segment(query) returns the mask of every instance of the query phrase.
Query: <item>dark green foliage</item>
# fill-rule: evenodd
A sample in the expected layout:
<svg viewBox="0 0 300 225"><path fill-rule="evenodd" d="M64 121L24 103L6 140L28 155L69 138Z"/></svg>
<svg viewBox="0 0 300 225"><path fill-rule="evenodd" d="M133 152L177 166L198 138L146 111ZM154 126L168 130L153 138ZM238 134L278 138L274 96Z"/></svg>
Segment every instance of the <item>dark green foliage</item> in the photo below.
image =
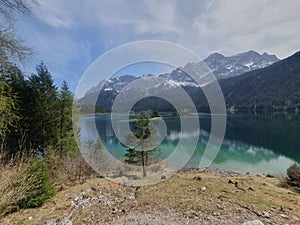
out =
<svg viewBox="0 0 300 225"><path fill-rule="evenodd" d="M288 168L287 171L287 176L288 176L287 180L288 184L291 184L289 185L296 187L299 191L300 189L300 167L296 164L294 164Z"/></svg>
<svg viewBox="0 0 300 225"><path fill-rule="evenodd" d="M50 176L49 170L44 160L38 159L40 160L34 160L30 166L28 168L22 175L24 179L28 181L28 183L26 183L27 187L27 191L24 196L17 204L20 208L25 208L36 207L40 206L44 203L56 193L56 191L51 181Z"/></svg>
<svg viewBox="0 0 300 225"><path fill-rule="evenodd" d="M252 71L233 78L224 79L219 81L221 87L226 101L227 108L233 106L237 109L243 111L286 111L300 109L300 52L298 52L293 55L283 60L277 62L268 67Z"/></svg>
<svg viewBox="0 0 300 225"><path fill-rule="evenodd" d="M4 121L10 122L9 126L1 130L5 131L2 139L5 144L1 147L1 151L4 155L3 160L8 160L13 156L17 156L23 158L31 154L43 154L50 148L59 152L61 157L77 150L77 146L73 132L72 119L72 115L73 95L69 89L66 82L64 82L59 92L54 84L52 77L45 64L42 61L36 68L36 74L33 74L26 79L20 70L15 66L8 66L0 72L2 83L6 85L9 89L5 89L2 96L12 95L14 99L9 101L12 108L4 107L7 112L11 112ZM11 121L17 121L14 125Z"/></svg>
<svg viewBox="0 0 300 225"><path fill-rule="evenodd" d="M59 116L59 105L57 89L53 84L53 80L45 64L42 61L36 68L37 74L32 74L29 79L30 90L32 91L32 106L31 111L30 124L34 124L30 130L30 137L33 142L32 143L35 149L42 153L45 151L50 144L53 145L57 142L57 127Z"/></svg>
<svg viewBox="0 0 300 225"><path fill-rule="evenodd" d="M2 182L3 186L0 186L0 215L1 215L24 208L33 207L38 207L55 194L55 190L51 182L49 170L45 162L46 160L50 168L56 168L52 165L61 165L66 156L71 162L71 156L75 156L69 152L76 152L76 156L80 156L72 128L72 112L73 96L65 81L59 92L46 65L42 62L36 66L36 73L26 77L14 62L23 60L31 51L20 43L15 37L12 12L15 10L24 13L30 11L26 4L21 0L17 1L12 0L9 4L4 4L0 6L0 14L7 22L0 25L0 36L1 41L0 54L0 153L0 159L4 166L9 166L8 170L10 175L7 180ZM60 152L61 157L57 157L57 152ZM22 173L22 165L25 169ZM13 29L12 33L9 32Z"/></svg>
<svg viewBox="0 0 300 225"><path fill-rule="evenodd" d="M160 117L159 112L157 110L153 110L151 117L153 118L158 117Z"/></svg>
<svg viewBox="0 0 300 225"><path fill-rule="evenodd" d="M126 163L140 165L141 159L141 152L139 151L134 150L133 148L129 148L127 151L127 153L123 156L125 157L125 161Z"/></svg>
<svg viewBox="0 0 300 225"><path fill-rule="evenodd" d="M60 156L62 157L67 153L74 152L77 147L73 131L72 118L72 113L73 95L69 89L67 83L64 81L58 96L59 106L59 111L60 109L58 124L59 122L58 130L59 128L58 135L58 141Z"/></svg>
<svg viewBox="0 0 300 225"><path fill-rule="evenodd" d="M176 110L172 104L164 99L157 97L151 96L142 99L136 102L132 108L133 111L146 111L150 109L157 111L157 110L165 112L175 111ZM180 98L182 96L175 96ZM98 102L97 103L98 105Z"/></svg>
<svg viewBox="0 0 300 225"><path fill-rule="evenodd" d="M141 112L140 115L136 121L135 120L133 131L135 137L142 140L147 139L150 135L151 134L149 124L149 119L147 115L143 112Z"/></svg>
<svg viewBox="0 0 300 225"><path fill-rule="evenodd" d="M6 82L0 79L0 116L1 114L0 121L0 151L3 151L7 135L10 133L11 129L15 127L17 122L19 118L17 115L16 110L17 108L15 103L16 97L13 93L12 90Z"/></svg>
<svg viewBox="0 0 300 225"><path fill-rule="evenodd" d="M148 166L148 163L150 156L159 150L156 145L155 129L149 125L150 121L148 116L142 111L139 116L135 121L133 125L133 132L125 136L126 141L125 146L129 147L126 154L124 155L126 163L138 165L142 165L143 169L143 176L146 176L146 171L145 166Z"/></svg>
<svg viewBox="0 0 300 225"><path fill-rule="evenodd" d="M274 178L275 176L271 174L270 175L269 173L265 176L269 178Z"/></svg>
<svg viewBox="0 0 300 225"><path fill-rule="evenodd" d="M19 172L17 168L11 168L7 178L3 179L2 184L0 187L0 192L1 196L0 203L0 216L8 214L17 211L21 209L31 208L40 206L53 196L55 195L56 191L51 181L50 177L50 173L47 165L44 160L40 159L32 158L27 161L26 163L22 163L22 167L24 168L24 172Z"/></svg>
<svg viewBox="0 0 300 225"><path fill-rule="evenodd" d="M8 155L18 154L22 155L24 153L25 149L29 149L31 145L28 140L28 132L30 128L29 118L32 116L31 113L32 104L31 103L32 95L29 86L29 82L25 79L23 74L18 68L14 66L10 66L7 70L5 77L5 81L10 88L15 97L13 103L15 107L15 113L19 118L18 122L11 130L6 137L6 148L5 150Z"/></svg>

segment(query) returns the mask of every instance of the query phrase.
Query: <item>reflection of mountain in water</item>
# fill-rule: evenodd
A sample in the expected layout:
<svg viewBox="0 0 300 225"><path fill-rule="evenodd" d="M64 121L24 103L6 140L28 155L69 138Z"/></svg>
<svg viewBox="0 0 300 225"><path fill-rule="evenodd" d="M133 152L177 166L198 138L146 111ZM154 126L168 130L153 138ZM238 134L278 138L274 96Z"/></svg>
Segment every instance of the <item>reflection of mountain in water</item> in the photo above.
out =
<svg viewBox="0 0 300 225"><path fill-rule="evenodd" d="M280 155L284 155L300 162L300 115L296 114L269 114L265 115L243 114L237 115L228 115L227 120L227 124L225 138L230 140L239 141L251 146L260 146L266 149L268 149ZM208 130L210 129L210 119L201 121L201 128Z"/></svg>
<svg viewBox="0 0 300 225"><path fill-rule="evenodd" d="M300 162L300 153L298 147L300 144L299 133L300 135L300 115L282 114L263 115L243 114L241 115L228 115L227 122L227 128L224 140L221 149L214 161L213 166L225 169L233 170L263 172L283 172L293 163L292 160ZM180 117L171 115L163 114L163 118L167 126L167 131L166 136L160 147L162 152L160 158L167 158L172 153L179 142L179 140L183 141L179 152L183 155L193 155L186 166L189 167L197 167L203 155L210 136L210 128L211 120L209 114L200 114L200 124L201 130L190 130L181 132ZM93 117L85 117L82 124L82 138L87 140L100 135L108 151L116 157L122 159L126 150L124 146L120 144L113 130L110 119L110 114ZM198 136L199 138L196 151L190 140ZM96 132L89 129L93 124L96 125ZM128 122L128 120L119 120L120 123ZM193 117L196 116L192 114L187 117Z"/></svg>
<svg viewBox="0 0 300 225"><path fill-rule="evenodd" d="M224 139L221 147L219 152L214 161L214 164L219 164L233 162L241 162L248 163L254 165L261 163L263 161L268 162L273 160L277 160L280 156L279 154L273 152L273 151L260 146L256 146L252 144L246 144L240 141L236 140ZM197 133L200 134L200 140L197 149L194 153L192 158L186 167L197 167L200 161L203 156L204 151L207 146L208 141L209 137L209 133L204 130L199 131L201 132L192 132L188 134L182 134L179 132L171 132L171 134L166 138L173 141L182 138L188 140L189 136L193 136ZM187 152L192 151L192 149L186 148L181 151Z"/></svg>
<svg viewBox="0 0 300 225"><path fill-rule="evenodd" d="M225 140L225 141L219 153L214 162L217 164L226 161L236 161L245 162L253 164L257 164L264 160L264 161L268 161L273 160L278 158L280 156L269 150L264 148L246 144L240 142Z"/></svg>

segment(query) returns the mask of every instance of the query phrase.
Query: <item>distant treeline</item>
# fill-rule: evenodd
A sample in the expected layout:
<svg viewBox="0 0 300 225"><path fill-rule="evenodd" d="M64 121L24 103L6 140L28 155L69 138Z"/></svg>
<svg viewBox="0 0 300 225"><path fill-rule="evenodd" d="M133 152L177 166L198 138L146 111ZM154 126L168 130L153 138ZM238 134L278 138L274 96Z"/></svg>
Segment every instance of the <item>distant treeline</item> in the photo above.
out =
<svg viewBox="0 0 300 225"><path fill-rule="evenodd" d="M298 111L300 107L300 52L298 52L293 55L285 59L279 61L266 68L255 70L236 77L220 80L219 82L223 92L226 102L228 108L232 107L241 111L251 110L254 111L266 111L270 112L279 111Z"/></svg>

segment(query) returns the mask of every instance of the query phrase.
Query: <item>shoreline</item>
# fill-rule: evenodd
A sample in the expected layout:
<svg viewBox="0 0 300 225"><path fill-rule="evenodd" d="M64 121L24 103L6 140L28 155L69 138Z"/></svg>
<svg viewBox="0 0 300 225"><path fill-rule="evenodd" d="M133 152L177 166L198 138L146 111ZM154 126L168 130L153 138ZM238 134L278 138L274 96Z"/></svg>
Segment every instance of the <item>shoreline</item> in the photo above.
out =
<svg viewBox="0 0 300 225"><path fill-rule="evenodd" d="M183 168L178 170L177 172L187 172L194 173L201 172L201 173L205 172L219 174L233 176L239 175L250 176L259 176L266 177L271 176L276 178L277 176L286 175L286 172L274 173L255 172L251 172L249 171L245 172L243 171L233 170L227 169L229 170L216 168L211 167L203 169L192 167L190 168Z"/></svg>

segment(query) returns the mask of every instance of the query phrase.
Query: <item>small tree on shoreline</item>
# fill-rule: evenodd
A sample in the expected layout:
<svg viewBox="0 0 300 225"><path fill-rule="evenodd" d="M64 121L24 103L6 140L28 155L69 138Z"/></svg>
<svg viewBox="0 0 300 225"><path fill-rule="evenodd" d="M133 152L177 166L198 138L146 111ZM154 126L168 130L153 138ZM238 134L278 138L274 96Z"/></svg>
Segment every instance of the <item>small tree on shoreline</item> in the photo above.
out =
<svg viewBox="0 0 300 225"><path fill-rule="evenodd" d="M143 177L147 176L146 168L145 168L148 164L148 158L150 154L157 150L156 141L155 128L151 127L149 117L142 111L139 116L135 122L134 121L133 132L125 135L126 142L125 145L129 147L125 156L125 162L131 164L135 164L142 163Z"/></svg>

